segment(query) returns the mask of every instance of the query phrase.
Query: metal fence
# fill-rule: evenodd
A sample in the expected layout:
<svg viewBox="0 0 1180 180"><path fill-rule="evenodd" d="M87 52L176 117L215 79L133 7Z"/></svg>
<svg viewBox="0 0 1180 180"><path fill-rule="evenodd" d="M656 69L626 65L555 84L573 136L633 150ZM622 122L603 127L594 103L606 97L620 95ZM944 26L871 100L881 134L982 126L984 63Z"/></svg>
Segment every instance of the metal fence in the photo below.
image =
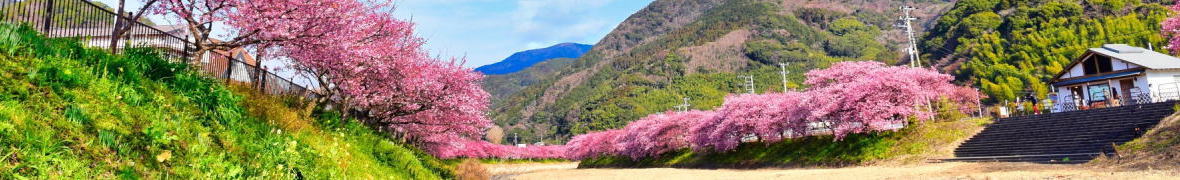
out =
<svg viewBox="0 0 1180 180"><path fill-rule="evenodd" d="M157 48L164 51L169 58L191 64L207 75L233 83L241 83L248 84L267 94L298 96L309 98L318 98L322 94L282 77L264 68L259 67L261 59L253 59L248 50L240 49L225 51L211 51L206 53L199 59L193 59L195 46L185 25L153 25L140 21L131 20L132 17L116 13L109 7L84 0L0 0L0 21L11 23L31 25L48 37L57 38L75 38L90 47L101 48L110 48L111 38L117 23L129 23L130 28L114 47L121 50L127 46Z"/></svg>

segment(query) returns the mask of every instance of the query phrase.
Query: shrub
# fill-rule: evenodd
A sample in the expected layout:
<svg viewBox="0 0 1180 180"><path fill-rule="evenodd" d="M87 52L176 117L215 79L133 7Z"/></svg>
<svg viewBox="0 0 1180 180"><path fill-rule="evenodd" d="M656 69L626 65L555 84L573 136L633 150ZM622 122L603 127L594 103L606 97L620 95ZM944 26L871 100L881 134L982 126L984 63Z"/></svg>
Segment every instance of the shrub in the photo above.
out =
<svg viewBox="0 0 1180 180"><path fill-rule="evenodd" d="M483 180L490 179L491 176L487 169L482 166L478 160L472 159L465 159L457 166L455 170L457 179L464 180Z"/></svg>

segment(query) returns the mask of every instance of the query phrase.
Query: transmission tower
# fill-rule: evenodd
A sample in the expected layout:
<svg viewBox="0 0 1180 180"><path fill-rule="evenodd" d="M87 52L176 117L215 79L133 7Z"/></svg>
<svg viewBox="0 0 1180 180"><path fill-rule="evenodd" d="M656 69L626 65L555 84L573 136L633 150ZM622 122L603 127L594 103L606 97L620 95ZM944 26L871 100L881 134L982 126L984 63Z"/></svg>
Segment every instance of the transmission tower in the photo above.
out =
<svg viewBox="0 0 1180 180"><path fill-rule="evenodd" d="M919 67L921 66L919 54L918 49L916 45L916 40L914 36L912 21L917 20L917 18L912 17L911 13L915 8L908 6L903 6L899 8L902 12L902 15L899 19L902 23L896 26L900 27L905 29L907 37L909 44L906 49L910 59L910 63L911 67Z"/></svg>
<svg viewBox="0 0 1180 180"><path fill-rule="evenodd" d="M783 86L783 90L781 91L785 92L788 91L788 84L787 75L788 73L786 67L789 64L785 63L779 63L779 65L781 68L780 74L781 74Z"/></svg>

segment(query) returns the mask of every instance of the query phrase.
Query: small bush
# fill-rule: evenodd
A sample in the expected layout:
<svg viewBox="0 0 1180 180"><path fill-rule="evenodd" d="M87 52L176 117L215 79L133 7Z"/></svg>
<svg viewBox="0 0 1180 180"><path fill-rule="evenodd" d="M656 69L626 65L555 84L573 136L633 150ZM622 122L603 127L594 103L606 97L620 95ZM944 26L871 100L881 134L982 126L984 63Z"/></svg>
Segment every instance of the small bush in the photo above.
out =
<svg viewBox="0 0 1180 180"><path fill-rule="evenodd" d="M490 179L490 174L487 169L482 166L478 160L472 159L466 159L461 162L456 168L456 175L458 179L463 180L483 180Z"/></svg>

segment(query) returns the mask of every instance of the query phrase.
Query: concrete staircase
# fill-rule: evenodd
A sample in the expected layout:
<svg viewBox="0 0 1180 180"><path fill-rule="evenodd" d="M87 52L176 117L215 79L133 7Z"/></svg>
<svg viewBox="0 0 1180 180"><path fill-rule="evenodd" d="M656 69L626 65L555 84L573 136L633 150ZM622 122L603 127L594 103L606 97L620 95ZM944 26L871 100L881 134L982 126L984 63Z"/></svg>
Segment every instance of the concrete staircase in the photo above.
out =
<svg viewBox="0 0 1180 180"><path fill-rule="evenodd" d="M1082 163L1087 162L1102 154L1113 153L1113 146L1135 139L1158 123L1162 119L1174 113L1175 102L1155 103L1047 114L998 119L995 123L986 127L983 131L966 141L955 150L956 158L941 160L945 161L976 162L1024 162L1047 163Z"/></svg>

